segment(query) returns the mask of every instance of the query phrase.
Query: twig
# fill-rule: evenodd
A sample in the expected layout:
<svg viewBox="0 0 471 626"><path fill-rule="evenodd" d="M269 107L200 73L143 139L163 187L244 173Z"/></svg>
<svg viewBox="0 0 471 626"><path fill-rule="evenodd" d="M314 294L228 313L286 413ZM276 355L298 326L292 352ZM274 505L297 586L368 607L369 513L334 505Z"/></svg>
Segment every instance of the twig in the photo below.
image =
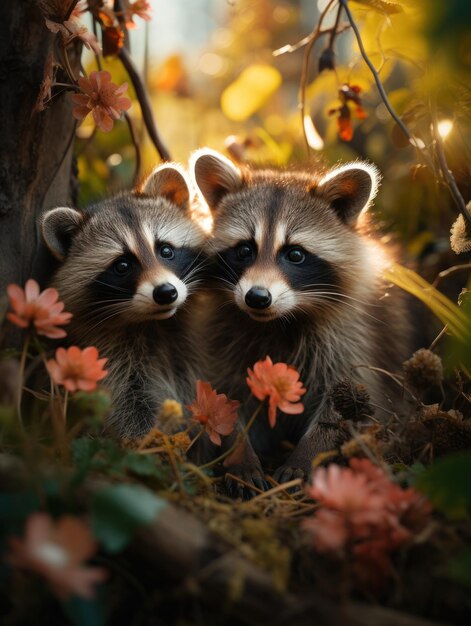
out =
<svg viewBox="0 0 471 626"><path fill-rule="evenodd" d="M300 82L300 90L299 105L301 116L301 124L308 154L310 149L308 138L306 134L304 119L305 119L306 99L306 92L309 73L309 68L310 56L313 46L322 34L321 29L322 24L325 17L333 4L334 0L330 0L330 1L320 16L318 24L314 31L312 32L304 52L301 77Z"/></svg>
<svg viewBox="0 0 471 626"><path fill-rule="evenodd" d="M78 0L72 0L68 9L68 10L65 15L63 21L65 21L69 20L71 14L78 2Z"/></svg>
<svg viewBox="0 0 471 626"><path fill-rule="evenodd" d="M409 130L394 110L389 100L377 71L367 54L357 25L355 21L348 5L348 0L339 0L340 4L345 10L347 17L354 32L362 56L372 74L381 97L389 113L409 141L410 142L413 137Z"/></svg>
<svg viewBox="0 0 471 626"><path fill-rule="evenodd" d="M287 53L292 53L307 45L315 34L316 30L315 30L296 43L292 44L285 45L278 49L272 52L273 57L280 56ZM336 36L350 29L350 24L344 24L337 28ZM330 28L320 29L320 36L331 33L332 34L334 30L334 27L328 27Z"/></svg>
<svg viewBox="0 0 471 626"><path fill-rule="evenodd" d="M471 215L468 210L462 194L459 190L452 172L449 168L446 158L442 139L438 131L437 124L436 110L435 105L432 105L432 132L437 155L442 175L459 211L465 220L467 228L466 227L467 232L471 233Z"/></svg>
<svg viewBox="0 0 471 626"><path fill-rule="evenodd" d="M239 483L248 489L252 491L252 490L257 492L257 495L260 495L264 493L264 492L253 484L250 484L238 476L235 475L229 472L228 471L225 475L226 478L229 478Z"/></svg>
<svg viewBox="0 0 471 626"><path fill-rule="evenodd" d="M437 277L433 283L433 287L437 287L441 280L459 271L471 270L471 262L463 264L453 266L449 268L438 273Z"/></svg>
<svg viewBox="0 0 471 626"><path fill-rule="evenodd" d="M445 325L429 346L428 350L433 350L442 337L446 334L447 334L448 326L449 325Z"/></svg>
<svg viewBox="0 0 471 626"><path fill-rule="evenodd" d="M128 126L132 142L134 146L136 155L134 176L133 179L133 185L137 186L139 179L140 175L141 161L141 154L138 137L137 136L133 121L127 112L124 112L124 117Z"/></svg>
<svg viewBox="0 0 471 626"><path fill-rule="evenodd" d="M152 109L148 94L136 67L127 50L123 46L118 55L130 78L134 88L141 107L142 115L147 131L160 156L163 161L171 161L171 156L167 148L161 138L156 125L152 111Z"/></svg>
<svg viewBox="0 0 471 626"><path fill-rule="evenodd" d="M259 494L253 498L248 502L252 503L261 499L272 496L280 492L285 492L286 490L296 486L301 487L303 482L302 478L297 478L285 483L279 484L272 488Z"/></svg>
<svg viewBox="0 0 471 626"><path fill-rule="evenodd" d="M167 455L175 477L177 483L180 491L184 491L182 480L177 466L173 449L167 437L164 433L162 436L164 444L166 448Z"/></svg>
<svg viewBox="0 0 471 626"><path fill-rule="evenodd" d="M335 22L333 28L331 29L331 33L329 41L328 48L332 50L333 48L334 43L337 36L340 32L338 29L341 14L343 6L340 3L339 5Z"/></svg>

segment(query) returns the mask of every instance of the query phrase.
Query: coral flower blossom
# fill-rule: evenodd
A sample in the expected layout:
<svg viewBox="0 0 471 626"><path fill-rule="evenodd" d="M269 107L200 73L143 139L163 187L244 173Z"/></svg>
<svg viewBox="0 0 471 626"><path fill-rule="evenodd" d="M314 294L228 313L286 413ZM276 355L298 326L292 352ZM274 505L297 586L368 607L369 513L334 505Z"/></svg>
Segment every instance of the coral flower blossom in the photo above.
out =
<svg viewBox="0 0 471 626"><path fill-rule="evenodd" d="M119 87L111 81L111 74L103 69L102 71L92 71L88 77L82 77L78 80L81 93L72 95L71 98L76 105L73 110L73 114L76 119L81 121L91 112L96 126L105 132L111 131L114 124L114 119L118 119L123 111L128 110L131 105L131 101L123 95L126 91L128 86L125 82Z"/></svg>
<svg viewBox="0 0 471 626"><path fill-rule="evenodd" d="M404 489L392 482L383 470L366 459L351 459L349 469L332 464L327 468L320 468L315 471L312 484L307 490L309 495L318 501L321 506L314 516L305 520L303 526L312 538L315 549L320 552L334 552L343 554L350 559L354 573L358 578L359 584L374 585L379 589L385 583L392 569L390 555L413 538L428 522L431 510L430 504L412 488Z"/></svg>
<svg viewBox="0 0 471 626"><path fill-rule="evenodd" d="M77 38L80 39L85 46L96 54L101 53L101 47L95 35L88 30L85 25L78 21L74 16L70 16L72 18L62 23L52 21L47 19L45 20L46 26L51 32L61 34L64 44L67 45Z"/></svg>
<svg viewBox="0 0 471 626"><path fill-rule="evenodd" d="M146 21L150 21L152 9L148 0L136 0L133 2L128 2L125 10L126 22L127 28L132 29L137 28L133 21L133 18L135 15Z"/></svg>
<svg viewBox="0 0 471 626"><path fill-rule="evenodd" d="M38 283L33 279L29 279L26 283L24 289L15 284L10 284L7 288L7 292L13 312L7 313L7 318L18 327L23 328L33 326L38 334L51 338L62 338L66 336L66 332L58 327L70 322L72 314L64 311L64 303L58 300L59 296L58 291L53 288L48 288L41 293Z"/></svg>
<svg viewBox="0 0 471 626"><path fill-rule="evenodd" d="M88 599L93 598L96 584L104 581L108 573L102 568L85 566L84 562L93 556L97 550L97 545L86 523L75 517L65 516L55 521L46 513L35 513L30 516L26 523L24 536L22 539L15 537L10 538L10 551L6 559L13 567L33 571L45 578L56 595L63 600L73 595Z"/></svg>
<svg viewBox="0 0 471 626"><path fill-rule="evenodd" d="M67 349L63 348L58 348L56 352L56 358L48 360L47 365L48 370L54 382L59 385L63 385L68 391L73 392L79 390L90 391L95 389L98 381L102 380L108 373L103 367L107 360L106 358L98 359L98 350L94 347L88 347L82 350L76 346L72 346Z"/></svg>
<svg viewBox="0 0 471 626"><path fill-rule="evenodd" d="M277 408L288 414L299 414L304 411L304 407L302 403L298 402L306 390L299 378L299 374L296 369L284 363L273 363L268 355L265 360L259 361L254 365L253 372L249 367L246 381L251 390L252 394L260 400L269 397L269 414L268 414L270 426L273 428L276 423L276 412Z"/></svg>
<svg viewBox="0 0 471 626"><path fill-rule="evenodd" d="M194 403L186 407L192 412L194 419L201 423L205 428L211 441L216 445L221 445L221 439L220 435L228 435L232 433L237 417L237 410L240 404L238 401L229 400L225 394L219 394L211 387L210 383L197 380L197 397Z"/></svg>

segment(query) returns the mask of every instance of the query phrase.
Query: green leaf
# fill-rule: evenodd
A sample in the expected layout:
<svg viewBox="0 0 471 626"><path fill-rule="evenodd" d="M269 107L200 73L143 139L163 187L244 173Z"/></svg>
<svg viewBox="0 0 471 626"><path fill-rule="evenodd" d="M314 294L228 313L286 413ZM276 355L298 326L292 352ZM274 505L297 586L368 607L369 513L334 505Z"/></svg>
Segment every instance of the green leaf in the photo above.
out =
<svg viewBox="0 0 471 626"><path fill-rule="evenodd" d="M471 474L471 451L448 456L438 460L428 469L417 476L415 486L428 497L436 509L444 513L452 519L462 519L467 517L471 508L471 482L468 478Z"/></svg>
<svg viewBox="0 0 471 626"><path fill-rule="evenodd" d="M159 513L164 509L167 504L165 500L155 495L149 490L141 486L124 484L110 486L96 493L91 503L92 528L96 538L109 553L116 553L123 549L129 542L138 528L154 521Z"/></svg>
<svg viewBox="0 0 471 626"><path fill-rule="evenodd" d="M139 476L148 477L153 476L158 478L162 478L163 474L161 467L156 461L156 457L151 455L145 455L130 451L125 456L123 460L123 467L127 470Z"/></svg>

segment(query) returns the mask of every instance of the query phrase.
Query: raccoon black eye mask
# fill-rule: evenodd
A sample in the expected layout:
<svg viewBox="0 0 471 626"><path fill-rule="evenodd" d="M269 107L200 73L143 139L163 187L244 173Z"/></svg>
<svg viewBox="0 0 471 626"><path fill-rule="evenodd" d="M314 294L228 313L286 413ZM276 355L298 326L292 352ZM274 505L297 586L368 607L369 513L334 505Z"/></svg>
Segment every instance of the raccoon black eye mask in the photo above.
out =
<svg viewBox="0 0 471 626"><path fill-rule="evenodd" d="M333 265L318 256L307 251L302 246L294 245L286 245L276 255L275 262L286 279L288 284L294 289L309 290L313 283L329 286L335 286L338 281L337 274ZM248 267L254 264L258 256L257 244L253 241L243 241L238 243L233 247L221 251L217 257L220 275L231 283L236 284Z"/></svg>
<svg viewBox="0 0 471 626"><path fill-rule="evenodd" d="M208 313L206 334L213 357L211 381L214 387L240 402L244 421L249 419L257 405L245 382L247 368L269 355L273 362L284 362L297 368L308 393L302 398L305 409L301 415L280 415L274 428L270 428L266 415L260 414L251 429L243 463L228 470L259 486L270 459L279 458L274 477L281 482L310 475L312 461L318 453L337 447L338 431L320 426L332 419L328 391L337 380L352 377L367 386L374 403L383 405L388 392L386 382L366 365L397 367L408 353L409 329L407 308L401 294L388 288L388 300L383 299L386 290L376 252L380 245L362 232L361 222L378 189L379 176L375 167L367 163L355 162L326 171L252 170L238 167L222 155L209 149L202 149L194 154L190 162L190 174L212 213L214 225L207 249L219 268L220 284L211 292L212 306ZM287 439L296 446L288 458L283 458L281 442ZM235 495L250 495L234 482L229 485Z"/></svg>

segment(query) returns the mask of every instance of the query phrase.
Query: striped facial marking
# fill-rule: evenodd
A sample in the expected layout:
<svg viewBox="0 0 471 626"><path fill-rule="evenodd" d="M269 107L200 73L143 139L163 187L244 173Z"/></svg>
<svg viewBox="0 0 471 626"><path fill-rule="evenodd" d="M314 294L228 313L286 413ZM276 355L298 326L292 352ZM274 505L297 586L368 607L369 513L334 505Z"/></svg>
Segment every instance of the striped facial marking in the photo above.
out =
<svg viewBox="0 0 471 626"><path fill-rule="evenodd" d="M165 319L172 316L188 297L192 284L196 282L200 260L199 246L191 246L195 238L194 226L187 218L167 212L158 220L152 210L140 214L135 208L121 207L114 214L112 219L105 217L106 225L98 219L102 215L97 215L91 230L97 235L92 242L90 235L87 242L93 250L93 260L95 264L98 256L103 268L88 285L92 305L104 309L121 309L121 317L137 322L147 319ZM98 237L104 230L104 236Z"/></svg>
<svg viewBox="0 0 471 626"><path fill-rule="evenodd" d="M320 298L326 303L330 292L339 292L341 280L337 268L340 255L338 241L340 227L332 216L333 227L322 232L315 225L311 213L295 211L293 207L299 206L299 198L292 196L288 190L278 187L274 189L256 190L238 203L234 202L230 212L222 207L220 221L216 225L215 237L219 275L227 283L232 285L233 297L238 306L256 320L267 321L288 315L300 310L306 311L319 303ZM239 237L234 241L235 233ZM222 248L223 243L229 244Z"/></svg>

